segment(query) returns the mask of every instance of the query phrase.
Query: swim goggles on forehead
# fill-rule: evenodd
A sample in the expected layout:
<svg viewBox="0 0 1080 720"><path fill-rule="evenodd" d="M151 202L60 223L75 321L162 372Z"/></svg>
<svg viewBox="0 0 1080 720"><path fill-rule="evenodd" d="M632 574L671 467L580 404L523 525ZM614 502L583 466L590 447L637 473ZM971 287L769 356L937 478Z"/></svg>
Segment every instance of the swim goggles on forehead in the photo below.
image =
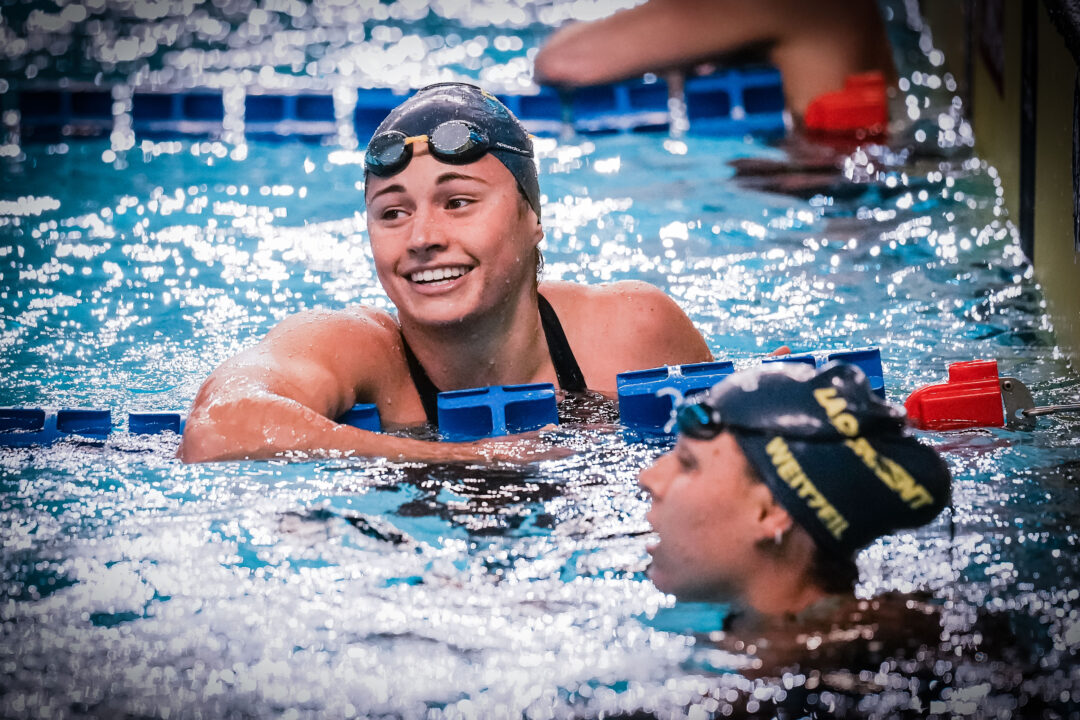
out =
<svg viewBox="0 0 1080 720"><path fill-rule="evenodd" d="M405 167L412 157L412 145L417 142L427 142L430 153L438 160L452 164L466 164L472 162L491 150L500 150L531 157L532 151L491 140L481 128L465 120L449 120L438 125L428 135L408 136L401 132L393 130L382 133L372 139L365 154L365 169L372 174L382 177L394 175Z"/></svg>

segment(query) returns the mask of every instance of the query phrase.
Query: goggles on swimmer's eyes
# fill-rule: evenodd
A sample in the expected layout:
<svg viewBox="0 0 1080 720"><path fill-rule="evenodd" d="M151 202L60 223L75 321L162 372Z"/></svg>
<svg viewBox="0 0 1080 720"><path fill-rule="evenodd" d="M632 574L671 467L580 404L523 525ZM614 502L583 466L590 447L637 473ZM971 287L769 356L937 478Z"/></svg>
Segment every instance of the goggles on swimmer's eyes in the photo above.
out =
<svg viewBox="0 0 1080 720"><path fill-rule="evenodd" d="M492 141L482 129L471 123L461 120L449 120L438 125L428 135L410 136L395 130L385 132L370 140L365 156L365 169L374 175L382 177L394 175L405 167L412 157L412 143L426 141L431 154L440 161L452 164L468 164L491 150L501 150L529 157L533 156L532 150L514 147L497 141Z"/></svg>
<svg viewBox="0 0 1080 720"><path fill-rule="evenodd" d="M699 402L684 405L675 412L675 426L679 434L698 440L710 440L716 437L728 427L722 420L719 411L711 407L704 402Z"/></svg>

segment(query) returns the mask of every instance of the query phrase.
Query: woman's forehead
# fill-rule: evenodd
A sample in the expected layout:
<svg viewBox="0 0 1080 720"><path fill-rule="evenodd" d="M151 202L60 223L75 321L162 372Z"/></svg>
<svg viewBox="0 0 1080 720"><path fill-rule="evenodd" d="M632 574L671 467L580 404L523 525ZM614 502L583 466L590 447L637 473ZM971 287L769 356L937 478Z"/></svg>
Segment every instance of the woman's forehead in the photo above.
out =
<svg viewBox="0 0 1080 720"><path fill-rule="evenodd" d="M746 457L731 431L723 431L714 438L706 440L700 440L680 435L676 445L683 451L693 454L700 463L730 472L736 470L739 474L750 475L750 469Z"/></svg>

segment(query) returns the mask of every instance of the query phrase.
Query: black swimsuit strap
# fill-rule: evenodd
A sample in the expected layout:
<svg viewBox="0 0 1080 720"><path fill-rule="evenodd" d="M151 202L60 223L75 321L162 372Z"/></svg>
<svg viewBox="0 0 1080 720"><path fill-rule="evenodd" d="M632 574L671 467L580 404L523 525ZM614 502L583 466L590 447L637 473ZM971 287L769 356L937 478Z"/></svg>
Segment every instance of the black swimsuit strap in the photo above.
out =
<svg viewBox="0 0 1080 720"><path fill-rule="evenodd" d="M561 324L552 306L542 295L538 295L538 302L542 325L548 346L549 354L554 367L560 388L567 392L582 392L587 389L583 374L570 347Z"/></svg>
<svg viewBox="0 0 1080 720"><path fill-rule="evenodd" d="M437 398L439 391L427 374L402 334L401 336L403 348L411 377L420 397L428 423L435 427L438 425Z"/></svg>
<svg viewBox="0 0 1080 720"><path fill-rule="evenodd" d="M570 347L561 324L552 306L542 295L537 295L542 327L560 388L567 392L581 392L587 389L583 374ZM438 427L437 395L440 391L433 383L402 334L402 344L411 377L420 397L429 424Z"/></svg>

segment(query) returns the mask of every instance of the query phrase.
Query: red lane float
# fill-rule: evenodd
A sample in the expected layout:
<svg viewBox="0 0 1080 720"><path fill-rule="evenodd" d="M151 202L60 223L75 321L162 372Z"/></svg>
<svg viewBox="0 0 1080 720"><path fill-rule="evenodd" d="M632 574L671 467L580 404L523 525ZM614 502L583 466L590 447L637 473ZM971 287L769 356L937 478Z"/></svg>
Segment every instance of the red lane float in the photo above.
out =
<svg viewBox="0 0 1080 720"><path fill-rule="evenodd" d="M943 384L928 385L918 389L909 396L905 403L910 423L917 428L927 430L951 430L978 427L1030 427L1036 418L1023 415L1020 410L1033 407L1033 401L1027 387L1015 378L999 378L997 362L991 359L953 363L948 368L948 381Z"/></svg>
<svg viewBox="0 0 1080 720"><path fill-rule="evenodd" d="M877 70L847 77L843 89L821 94L811 101L804 114L804 123L807 131L829 134L851 134L862 132L872 135L883 133L888 122L888 102L884 75Z"/></svg>

